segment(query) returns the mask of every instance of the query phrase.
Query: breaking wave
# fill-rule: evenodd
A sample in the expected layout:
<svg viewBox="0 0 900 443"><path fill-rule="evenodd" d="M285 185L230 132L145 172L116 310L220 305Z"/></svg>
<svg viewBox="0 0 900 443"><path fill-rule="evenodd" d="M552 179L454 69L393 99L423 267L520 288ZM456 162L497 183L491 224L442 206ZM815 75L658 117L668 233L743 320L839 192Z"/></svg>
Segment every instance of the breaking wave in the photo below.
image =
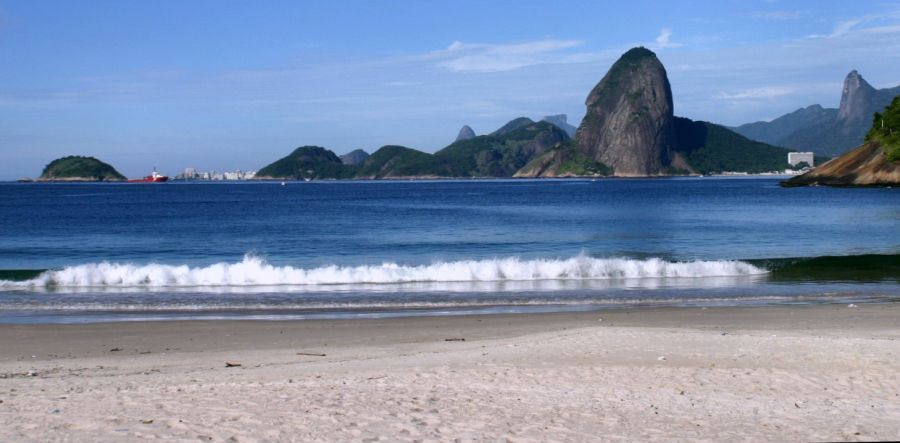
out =
<svg viewBox="0 0 900 443"><path fill-rule="evenodd" d="M215 264L203 267L191 267L184 265L110 263L106 262L86 264L46 271L31 279L18 281L0 280L0 287L10 288L147 287L209 287L290 285L294 286L476 282L509 282L555 280L573 281L627 279L685 278L744 276L766 274L767 270L745 262L724 260L712 261L671 262L660 259L593 258L585 255L564 259L521 259L516 257L442 262L425 265L402 265L388 262L377 265L353 266L326 266L306 269L287 266L274 266L259 256L246 255L241 262Z"/></svg>

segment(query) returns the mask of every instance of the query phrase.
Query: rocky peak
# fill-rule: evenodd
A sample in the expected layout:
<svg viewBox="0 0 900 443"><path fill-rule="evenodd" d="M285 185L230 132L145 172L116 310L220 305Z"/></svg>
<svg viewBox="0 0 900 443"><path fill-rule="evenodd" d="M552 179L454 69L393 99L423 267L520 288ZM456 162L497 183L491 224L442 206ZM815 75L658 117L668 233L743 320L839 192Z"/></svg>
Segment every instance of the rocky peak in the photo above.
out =
<svg viewBox="0 0 900 443"><path fill-rule="evenodd" d="M476 137L476 134L472 128L468 125L464 125L459 131L457 137L455 141L469 140Z"/></svg>
<svg viewBox="0 0 900 443"><path fill-rule="evenodd" d="M862 122L868 123L871 118L871 111L877 107L876 100L877 91L854 69L845 78L840 106L838 114L838 122L845 125Z"/></svg>
<svg viewBox="0 0 900 443"><path fill-rule="evenodd" d="M662 174L669 164L677 144L673 111L672 93L665 69L654 53L646 48L640 47L629 50L623 55L589 94L586 101L587 111L576 136L576 144L581 151L597 162L613 167L616 176L645 176Z"/></svg>
<svg viewBox="0 0 900 443"><path fill-rule="evenodd" d="M563 130L570 138L574 138L577 130L578 129L571 125L567 121L567 114L560 114L556 115L551 115L543 117L541 120L552 124L558 128Z"/></svg>

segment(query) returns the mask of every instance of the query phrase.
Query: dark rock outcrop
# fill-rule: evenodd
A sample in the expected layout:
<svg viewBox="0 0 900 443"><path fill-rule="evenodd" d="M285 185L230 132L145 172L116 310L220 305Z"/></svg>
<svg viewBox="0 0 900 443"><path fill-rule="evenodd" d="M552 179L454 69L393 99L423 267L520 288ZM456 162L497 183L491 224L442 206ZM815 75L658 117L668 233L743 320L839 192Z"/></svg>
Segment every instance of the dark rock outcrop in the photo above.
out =
<svg viewBox="0 0 900 443"><path fill-rule="evenodd" d="M469 140L475 138L476 134L472 128L465 124L459 131L455 141Z"/></svg>
<svg viewBox="0 0 900 443"><path fill-rule="evenodd" d="M365 151L360 149L357 149L341 156L340 157L341 161L344 165L348 165L350 166L362 164L364 162L369 158L369 154Z"/></svg>
<svg viewBox="0 0 900 443"><path fill-rule="evenodd" d="M665 69L654 53L642 47L629 50L613 66L589 95L586 101L587 111L576 135L576 146L595 161L612 167L616 176L651 176L663 174L677 146L674 121L672 93Z"/></svg>
<svg viewBox="0 0 900 443"><path fill-rule="evenodd" d="M563 130L569 137L574 139L578 128L567 123L567 114L559 114L555 115L546 116L540 121L544 121L550 123Z"/></svg>

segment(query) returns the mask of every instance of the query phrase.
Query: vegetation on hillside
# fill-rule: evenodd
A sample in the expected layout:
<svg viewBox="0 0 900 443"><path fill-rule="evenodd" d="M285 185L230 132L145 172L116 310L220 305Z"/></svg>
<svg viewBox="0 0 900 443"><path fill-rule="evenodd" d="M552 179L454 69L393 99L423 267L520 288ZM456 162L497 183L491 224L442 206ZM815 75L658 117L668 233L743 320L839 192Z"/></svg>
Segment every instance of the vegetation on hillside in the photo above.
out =
<svg viewBox="0 0 900 443"><path fill-rule="evenodd" d="M440 176L443 168L433 155L403 146L387 145L377 150L361 165L354 175L358 178L379 178L425 176Z"/></svg>
<svg viewBox="0 0 900 443"><path fill-rule="evenodd" d="M875 141L879 142L883 149L888 160L892 162L900 162L900 96L894 98L890 105L882 113L875 113L872 127L868 132L865 139L867 141Z"/></svg>
<svg viewBox="0 0 900 443"><path fill-rule="evenodd" d="M787 159L789 150L750 140L722 126L702 121L693 121L686 118L676 117L675 121L680 151L693 169L702 174L719 173L729 171L738 171L752 173L780 171L790 168Z"/></svg>
<svg viewBox="0 0 900 443"><path fill-rule="evenodd" d="M119 181L127 179L110 165L93 157L79 156L67 156L55 160L48 164L43 170L40 179L45 180L50 180L81 179L103 181Z"/></svg>
<svg viewBox="0 0 900 443"><path fill-rule="evenodd" d="M257 172L257 177L265 178L310 179L330 179L351 178L357 168L343 165L339 157L329 150L316 146L304 146L296 149L290 154L264 167Z"/></svg>
<svg viewBox="0 0 900 443"><path fill-rule="evenodd" d="M510 177L534 158L561 142L568 140L568 135L562 130L548 122L533 122L504 133L502 136L479 136L472 139L456 142L436 153L435 157L446 167L445 175L455 177Z"/></svg>

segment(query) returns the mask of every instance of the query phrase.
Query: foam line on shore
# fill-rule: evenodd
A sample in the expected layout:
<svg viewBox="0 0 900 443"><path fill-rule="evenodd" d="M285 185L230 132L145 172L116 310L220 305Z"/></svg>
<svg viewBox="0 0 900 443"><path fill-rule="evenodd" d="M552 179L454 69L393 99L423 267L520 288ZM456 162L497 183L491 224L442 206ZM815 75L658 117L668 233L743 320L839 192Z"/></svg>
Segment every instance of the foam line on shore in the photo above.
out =
<svg viewBox="0 0 900 443"><path fill-rule="evenodd" d="M440 262L424 265L404 265L388 262L377 265L351 266L332 265L306 269L289 266L275 266L258 256L246 255L241 262L219 263L203 267L192 267L185 265L113 263L106 262L85 264L45 272L32 279L21 281L0 280L0 288L96 287L197 287L281 285L307 285L390 284L420 282L487 282L557 280L597 280L663 278L692 278L757 275L767 273L764 269L745 262L726 260L673 262L660 259L595 258L584 255L563 259L521 259L516 257Z"/></svg>

